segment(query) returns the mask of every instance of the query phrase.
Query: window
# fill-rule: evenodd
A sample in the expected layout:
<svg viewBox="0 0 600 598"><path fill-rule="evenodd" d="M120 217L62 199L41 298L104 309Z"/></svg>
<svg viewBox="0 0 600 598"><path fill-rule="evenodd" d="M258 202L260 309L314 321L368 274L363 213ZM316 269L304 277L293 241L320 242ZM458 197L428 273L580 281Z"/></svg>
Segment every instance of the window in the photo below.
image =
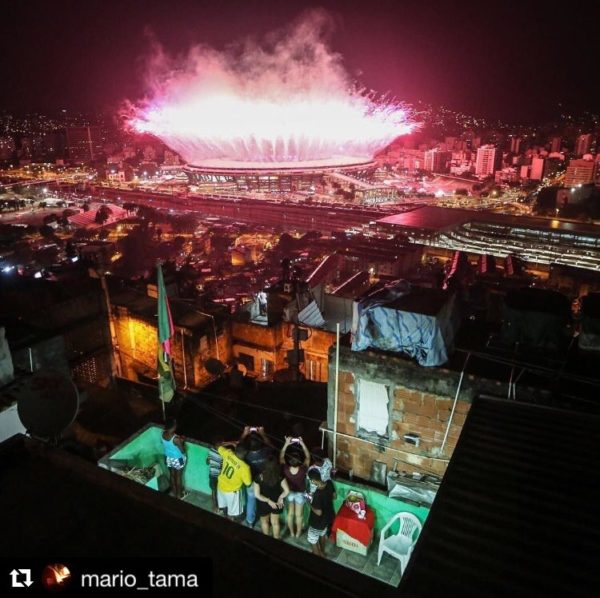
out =
<svg viewBox="0 0 600 598"><path fill-rule="evenodd" d="M266 378L270 377L273 373L274 367L274 362L270 360L264 359L266 358L261 358L261 371L260 373L262 377Z"/></svg>
<svg viewBox="0 0 600 598"><path fill-rule="evenodd" d="M240 352L237 358L240 364L244 365L248 371L253 372L254 370L254 356L244 353Z"/></svg>
<svg viewBox="0 0 600 598"><path fill-rule="evenodd" d="M357 429L369 432L374 432L381 436L388 436L389 413L388 409L389 399L388 388L384 385L359 378L357 386L358 388L358 404Z"/></svg>
<svg viewBox="0 0 600 598"><path fill-rule="evenodd" d="M317 381L321 381L321 364L316 360L307 359L305 362L305 375L308 380Z"/></svg>

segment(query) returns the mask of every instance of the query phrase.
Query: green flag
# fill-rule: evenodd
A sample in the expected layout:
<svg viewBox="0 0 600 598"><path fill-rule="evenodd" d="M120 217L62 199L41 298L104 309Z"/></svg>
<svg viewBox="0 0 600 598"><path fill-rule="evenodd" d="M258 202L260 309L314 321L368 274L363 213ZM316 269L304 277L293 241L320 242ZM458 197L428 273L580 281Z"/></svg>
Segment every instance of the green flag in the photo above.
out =
<svg viewBox="0 0 600 598"><path fill-rule="evenodd" d="M171 339L174 334L174 328L167 296L164 281L161 265L158 262L157 267L158 309L158 354L157 363L159 394L161 401L166 402L170 402L175 394L175 382L173 373L171 347Z"/></svg>

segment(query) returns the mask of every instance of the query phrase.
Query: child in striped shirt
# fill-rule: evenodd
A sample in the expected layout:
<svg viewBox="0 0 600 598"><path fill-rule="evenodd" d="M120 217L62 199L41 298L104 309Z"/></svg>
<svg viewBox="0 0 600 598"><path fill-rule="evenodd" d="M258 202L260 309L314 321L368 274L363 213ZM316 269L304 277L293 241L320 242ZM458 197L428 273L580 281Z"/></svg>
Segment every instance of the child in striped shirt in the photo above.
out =
<svg viewBox="0 0 600 598"><path fill-rule="evenodd" d="M221 471L223 460L216 447L223 441L219 438L214 440L213 446L209 450L206 460L206 463L209 467L209 485L211 490L213 509L214 512L219 512L217 498L217 483L218 477Z"/></svg>

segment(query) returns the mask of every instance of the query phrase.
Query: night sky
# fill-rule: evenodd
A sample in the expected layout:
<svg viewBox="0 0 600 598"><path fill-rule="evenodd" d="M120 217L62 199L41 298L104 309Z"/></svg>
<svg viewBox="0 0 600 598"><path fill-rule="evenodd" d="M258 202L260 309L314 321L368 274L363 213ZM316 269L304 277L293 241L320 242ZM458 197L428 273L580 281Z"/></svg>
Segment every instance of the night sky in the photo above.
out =
<svg viewBox="0 0 600 598"><path fill-rule="evenodd" d="M124 98L136 98L143 92L143 64L149 45L147 32L149 28L168 51L183 51L194 43L203 42L219 48L232 41L250 35L258 36L289 23L307 7L322 7L330 11L337 26L331 40L333 49L343 54L347 70L367 86L410 102L420 100L475 115L515 122L533 122L558 116L561 112L597 109L597 32L600 10L596 2L549 3L536 1L508 2L410 1L400 0L363 2L348 0L325 0L316 3L275 0L176 0L62 1L3 2L0 14L0 55L2 83L0 110L49 112L64 109L86 111L115 108Z"/></svg>

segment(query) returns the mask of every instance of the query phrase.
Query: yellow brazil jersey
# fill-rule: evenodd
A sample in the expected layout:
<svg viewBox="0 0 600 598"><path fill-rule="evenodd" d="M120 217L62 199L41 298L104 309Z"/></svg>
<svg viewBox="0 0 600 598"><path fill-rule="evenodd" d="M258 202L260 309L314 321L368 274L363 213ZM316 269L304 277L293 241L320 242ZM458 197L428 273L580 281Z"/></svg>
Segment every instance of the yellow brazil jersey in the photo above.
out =
<svg viewBox="0 0 600 598"><path fill-rule="evenodd" d="M233 492L239 490L243 484L248 485L252 482L250 468L245 462L238 458L232 450L222 446L218 448L218 453L222 456L223 460L221 471L218 477L217 489L223 492Z"/></svg>

